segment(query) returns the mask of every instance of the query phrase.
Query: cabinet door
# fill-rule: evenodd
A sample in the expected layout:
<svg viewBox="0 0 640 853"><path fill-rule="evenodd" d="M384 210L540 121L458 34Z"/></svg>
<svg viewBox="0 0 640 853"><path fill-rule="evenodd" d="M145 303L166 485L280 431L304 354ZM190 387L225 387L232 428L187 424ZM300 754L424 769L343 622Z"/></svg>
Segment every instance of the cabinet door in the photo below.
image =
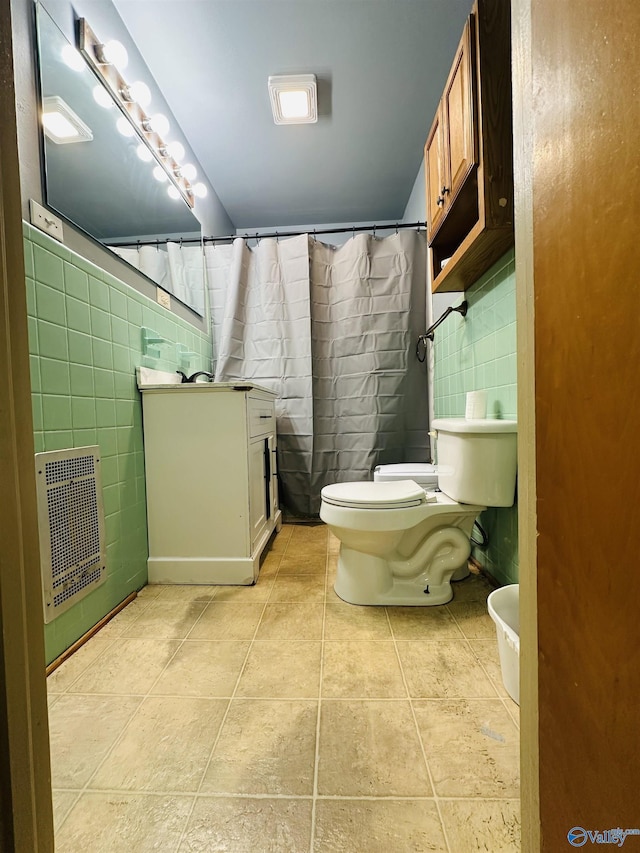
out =
<svg viewBox="0 0 640 853"><path fill-rule="evenodd" d="M250 536L252 545L257 539L266 525L269 511L268 506L269 485L266 478L267 474L266 455L269 451L268 440L260 439L249 443L249 504Z"/></svg>
<svg viewBox="0 0 640 853"><path fill-rule="evenodd" d="M474 88L472 36L473 17L467 22L457 51L444 94L443 101L447 136L448 168L447 181L443 184L446 201L445 206L453 199L478 160L475 128L474 123Z"/></svg>
<svg viewBox="0 0 640 853"><path fill-rule="evenodd" d="M425 146L425 165L427 212L427 230L429 243L430 242L442 218L445 204L445 199L442 193L442 188L448 184L448 172L446 164L444 145L445 141L445 129L443 123L443 112L441 103L436 114L430 133Z"/></svg>

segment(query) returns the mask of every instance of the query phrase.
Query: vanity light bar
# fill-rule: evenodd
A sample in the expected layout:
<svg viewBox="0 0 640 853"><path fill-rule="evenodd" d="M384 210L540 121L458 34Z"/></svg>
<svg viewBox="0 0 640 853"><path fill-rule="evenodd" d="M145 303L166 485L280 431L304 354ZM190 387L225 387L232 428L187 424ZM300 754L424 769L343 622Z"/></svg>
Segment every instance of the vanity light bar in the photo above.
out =
<svg viewBox="0 0 640 853"><path fill-rule="evenodd" d="M190 208L194 207L195 196L194 189L186 178L180 174L181 166L171 154L168 145L156 131L144 129L149 127L150 118L137 101L129 100L122 94L130 91L130 87L116 67L112 64L104 64L101 51L103 45L84 18L77 18L77 41L78 49L97 78L104 83L114 102L132 126L136 134L149 151Z"/></svg>

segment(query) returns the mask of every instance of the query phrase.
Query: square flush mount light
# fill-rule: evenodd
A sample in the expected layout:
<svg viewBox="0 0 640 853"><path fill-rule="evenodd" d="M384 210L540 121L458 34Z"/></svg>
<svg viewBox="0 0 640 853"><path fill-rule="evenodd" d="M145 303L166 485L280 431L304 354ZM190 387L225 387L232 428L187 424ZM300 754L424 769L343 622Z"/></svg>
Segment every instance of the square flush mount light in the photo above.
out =
<svg viewBox="0 0 640 853"><path fill-rule="evenodd" d="M312 123L317 122L317 88L315 75L311 74L289 75L269 76L268 85L274 120L275 124L289 124Z"/></svg>
<svg viewBox="0 0 640 853"><path fill-rule="evenodd" d="M45 134L54 142L58 144L65 144L78 142L91 141L93 137L92 131L73 111L63 99L58 96L43 97L43 113L42 118Z"/></svg>

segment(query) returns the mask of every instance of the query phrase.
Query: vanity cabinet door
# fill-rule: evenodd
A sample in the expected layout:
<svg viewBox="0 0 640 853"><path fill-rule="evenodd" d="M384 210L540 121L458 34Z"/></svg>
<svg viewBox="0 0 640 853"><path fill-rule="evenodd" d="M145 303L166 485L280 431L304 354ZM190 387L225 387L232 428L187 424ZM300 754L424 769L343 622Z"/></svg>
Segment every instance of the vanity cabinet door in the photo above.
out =
<svg viewBox="0 0 640 853"><path fill-rule="evenodd" d="M270 462L268 458L270 454L269 440L264 438L250 442L248 451L249 493L249 503L250 537L252 544L256 542L263 531L271 514L270 493Z"/></svg>

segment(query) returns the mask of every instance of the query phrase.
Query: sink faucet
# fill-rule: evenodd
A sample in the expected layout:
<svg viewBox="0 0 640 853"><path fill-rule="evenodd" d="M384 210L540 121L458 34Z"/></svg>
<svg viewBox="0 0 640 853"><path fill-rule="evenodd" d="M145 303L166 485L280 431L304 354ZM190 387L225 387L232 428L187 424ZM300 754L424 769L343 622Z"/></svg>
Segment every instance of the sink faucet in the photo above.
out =
<svg viewBox="0 0 640 853"><path fill-rule="evenodd" d="M205 371L199 371L189 376L180 370L175 371L181 376L181 383L195 383L196 379L200 376L205 376L209 382L212 382L214 378L213 374L209 373Z"/></svg>

